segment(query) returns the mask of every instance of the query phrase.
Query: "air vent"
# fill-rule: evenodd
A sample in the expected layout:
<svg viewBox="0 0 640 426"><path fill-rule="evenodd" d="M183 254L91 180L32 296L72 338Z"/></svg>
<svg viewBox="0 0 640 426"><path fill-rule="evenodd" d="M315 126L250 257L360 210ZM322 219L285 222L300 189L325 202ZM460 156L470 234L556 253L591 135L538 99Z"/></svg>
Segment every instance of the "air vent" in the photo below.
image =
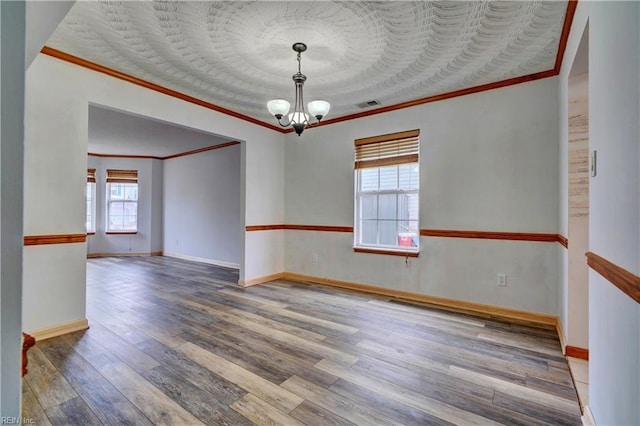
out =
<svg viewBox="0 0 640 426"><path fill-rule="evenodd" d="M372 100L358 104L357 105L358 107L362 109L372 107L377 105L381 105L381 102L378 100L374 100L376 99Z"/></svg>

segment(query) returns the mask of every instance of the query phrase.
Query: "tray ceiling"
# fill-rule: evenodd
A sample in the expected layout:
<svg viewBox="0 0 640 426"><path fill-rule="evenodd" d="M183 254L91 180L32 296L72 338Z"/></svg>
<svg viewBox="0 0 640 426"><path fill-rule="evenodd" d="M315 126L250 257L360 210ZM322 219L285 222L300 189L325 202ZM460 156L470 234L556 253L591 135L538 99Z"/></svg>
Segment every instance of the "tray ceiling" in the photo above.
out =
<svg viewBox="0 0 640 426"><path fill-rule="evenodd" d="M219 2L139 1L109 2L78 1L46 44L50 47L271 124L276 123L266 110L266 101L280 97L293 102L294 87L291 77L298 68L291 44L300 41L309 45L302 57L302 71L308 78L304 88L305 100L326 99L332 104L328 119L364 111L359 105L375 99L385 106L554 69L567 5L564 1L464 1L330 2L326 1L284 2L257 1Z"/></svg>

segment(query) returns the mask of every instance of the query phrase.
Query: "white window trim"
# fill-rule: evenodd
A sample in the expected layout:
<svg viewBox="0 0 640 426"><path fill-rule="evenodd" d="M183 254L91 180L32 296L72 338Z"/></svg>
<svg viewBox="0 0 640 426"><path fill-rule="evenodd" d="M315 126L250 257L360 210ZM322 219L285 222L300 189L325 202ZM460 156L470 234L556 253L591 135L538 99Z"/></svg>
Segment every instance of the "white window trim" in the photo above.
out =
<svg viewBox="0 0 640 426"><path fill-rule="evenodd" d="M116 183L106 182L106 210L105 214L106 222L105 226L107 234L130 234L138 232L139 208L139 192L137 192L137 196L136 200L111 200L111 184L134 184L138 186L137 190L139 191L139 182L123 183ZM136 229L118 230L114 230L110 228L110 206L112 202L115 203L129 203L136 202Z"/></svg>
<svg viewBox="0 0 640 426"><path fill-rule="evenodd" d="M418 230L418 247L410 247L402 248L398 245L368 244L359 242L361 230L360 216L361 206L361 197L367 195L379 195L412 194L420 195L420 189L400 189L390 190L368 191L359 191L360 185L361 171L366 169L354 169L355 173L355 186L354 190L355 194L354 225L354 239L353 248L384 252L411 253L420 253L420 239ZM418 218L417 223L419 231L419 212L420 206L418 202ZM405 163L414 166L419 167L419 162L415 163ZM398 216L397 212L398 206L396 204L396 217Z"/></svg>
<svg viewBox="0 0 640 426"><path fill-rule="evenodd" d="M90 228L86 229L86 233L90 233L92 234L96 232L96 222L97 224L96 215L96 206L97 202L96 198L97 192L97 187L96 182L87 182L87 186L90 188L91 194L91 204L90 208L91 210L90 215L91 213L91 219ZM86 223L86 216L85 221ZM85 194L88 195L90 194Z"/></svg>

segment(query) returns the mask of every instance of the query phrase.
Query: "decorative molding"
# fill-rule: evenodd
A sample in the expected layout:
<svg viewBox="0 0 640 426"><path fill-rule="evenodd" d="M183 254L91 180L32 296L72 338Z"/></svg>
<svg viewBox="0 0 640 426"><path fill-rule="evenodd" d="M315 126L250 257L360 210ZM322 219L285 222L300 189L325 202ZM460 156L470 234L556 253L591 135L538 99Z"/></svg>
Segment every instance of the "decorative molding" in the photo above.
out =
<svg viewBox="0 0 640 426"><path fill-rule="evenodd" d="M285 224L283 229L288 230L312 231L327 232L332 232L353 233L353 227L349 226L335 226L313 225L299 225Z"/></svg>
<svg viewBox="0 0 640 426"><path fill-rule="evenodd" d="M242 281L238 281L238 285L242 287L247 287L268 282L284 278L285 273L277 273L265 276L255 278L248 280Z"/></svg>
<svg viewBox="0 0 640 426"><path fill-rule="evenodd" d="M23 332L22 335L22 378L28 373L28 362L27 351L35 345L36 341L33 336Z"/></svg>
<svg viewBox="0 0 640 426"><path fill-rule="evenodd" d="M211 146L197 149L176 154L168 156L162 157L161 160L166 160L180 157L185 156L192 155L217 149L224 148L241 144L237 141L231 141L229 142L223 143L216 145Z"/></svg>
<svg viewBox="0 0 640 426"><path fill-rule="evenodd" d="M554 68L549 70L512 78L505 80L440 94L421 98L375 109L346 115L322 121L317 126L323 126L411 107L429 103L523 83L555 76L559 74L578 0L570 0L567 5L563 27L560 38ZM293 129L283 129L254 118L173 90L155 84L124 73L46 46L41 49L42 53L67 62L152 90L252 123L281 133L292 133Z"/></svg>
<svg viewBox="0 0 640 426"><path fill-rule="evenodd" d="M113 154L107 154L95 153L89 152L87 155L89 156L105 158L115 158L138 159L150 159L163 160L163 157L154 156L140 155Z"/></svg>
<svg viewBox="0 0 640 426"><path fill-rule="evenodd" d="M158 252L160 255L179 259L192 261L220 266L235 269L239 269L241 265L234 263L198 257L184 255L176 253L166 252Z"/></svg>
<svg viewBox="0 0 640 426"><path fill-rule="evenodd" d="M507 232L495 231L477 231L455 230L427 229L420 229L420 236L436 237L459 238L484 239L506 240L523 241L548 242L559 242L559 234L535 233Z"/></svg>
<svg viewBox="0 0 640 426"><path fill-rule="evenodd" d="M485 239L540 242L557 242L568 248L568 240L564 237L558 234L542 233L529 233L513 232L491 231L447 230L434 229L420 229L420 236L427 237L463 238L474 239ZM272 230L297 230L327 232L336 232L353 233L355 229L351 226L334 226L312 225L272 224L270 225L247 225L245 228L246 232ZM378 253L382 251L370 249L358 248L353 251L367 253ZM418 257L414 252L408 257ZM406 256L405 252L400 252L399 256ZM383 254L396 254L396 252Z"/></svg>
<svg viewBox="0 0 640 426"><path fill-rule="evenodd" d="M135 253L131 252L117 253L88 253L86 258L93 258L114 257L128 257L139 256L143 257L154 256L162 256L164 252L158 251L154 252L143 252Z"/></svg>
<svg viewBox="0 0 640 426"><path fill-rule="evenodd" d="M580 359L588 361L589 359L589 351L588 349L567 345L565 349L565 354L567 357L571 357Z"/></svg>
<svg viewBox="0 0 640 426"><path fill-rule="evenodd" d="M568 245L569 243L567 238L559 234L556 236L558 237L557 242L559 243L566 248L568 248Z"/></svg>
<svg viewBox="0 0 640 426"><path fill-rule="evenodd" d="M640 277L626 270L615 264L592 252L587 252L586 254L588 266L616 286L624 293L638 303L640 303Z"/></svg>
<svg viewBox="0 0 640 426"><path fill-rule="evenodd" d="M81 319L56 325L35 330L28 332L37 340L35 341L40 341L65 334L87 329L89 328L88 319Z"/></svg>
<svg viewBox="0 0 640 426"><path fill-rule="evenodd" d="M562 323L561 324L560 318L558 318L556 324L556 329L559 339L563 355L567 354L566 353L566 349L567 345L566 342L566 338L564 334Z"/></svg>
<svg viewBox="0 0 640 426"><path fill-rule="evenodd" d="M404 257L408 257L415 258L419 257L419 252L401 251L388 250L370 249L358 247L353 247L353 251L357 253L362 253L382 255L390 255Z"/></svg>
<svg viewBox="0 0 640 426"><path fill-rule="evenodd" d="M353 233L353 227L347 226L335 226L313 225L304 225L282 224L275 224L273 225L249 225L245 227L247 232L253 231L276 230L297 230L308 231L331 232Z"/></svg>
<svg viewBox="0 0 640 426"><path fill-rule="evenodd" d="M283 230L285 225L283 224L274 224L272 225L247 225L244 229L248 232L256 231L275 230Z"/></svg>
<svg viewBox="0 0 640 426"><path fill-rule="evenodd" d="M554 70L540 72L501 81L468 88L431 96L387 106L375 109L359 112L321 121L321 122L313 127L318 127L366 117L373 115L384 113L444 100L495 89L546 78L553 77L559 73ZM286 133L291 133L294 129L287 129Z"/></svg>
<svg viewBox="0 0 640 426"><path fill-rule="evenodd" d="M567 5L567 9L565 14L565 18L560 38L559 43L554 69L555 75L559 74L561 69L563 57L565 52L567 43L576 9L577 8L578 0L569 0Z"/></svg>
<svg viewBox="0 0 640 426"><path fill-rule="evenodd" d="M64 61L125 81L181 100L243 120L281 133L285 133L282 129L245 115L193 97L132 76L121 72L52 48L45 45L41 50L41 53L55 58Z"/></svg>
<svg viewBox="0 0 640 426"><path fill-rule="evenodd" d="M294 273L284 272L283 278L289 280L314 283L353 290L385 296L413 302L423 303L436 306L445 309L450 309L456 311L469 312L486 316L503 318L520 321L550 325L554 326L557 322L556 316L525 311L451 299L432 296L416 293L350 282L298 274Z"/></svg>
<svg viewBox="0 0 640 426"><path fill-rule="evenodd" d="M38 235L24 236L23 241L24 246L42 245L57 244L80 243L86 242L86 232L81 234L66 234L44 235Z"/></svg>

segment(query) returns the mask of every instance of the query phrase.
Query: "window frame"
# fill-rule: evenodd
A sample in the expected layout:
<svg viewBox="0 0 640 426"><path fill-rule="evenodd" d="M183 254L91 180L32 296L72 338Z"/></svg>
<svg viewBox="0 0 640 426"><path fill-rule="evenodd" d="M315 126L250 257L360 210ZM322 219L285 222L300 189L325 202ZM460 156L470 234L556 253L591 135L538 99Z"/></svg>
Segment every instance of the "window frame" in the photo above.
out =
<svg viewBox="0 0 640 426"><path fill-rule="evenodd" d="M88 234L95 234L96 232L96 182L88 180L86 184L86 190L85 197L87 205L87 209L85 221L85 232ZM89 225L87 228L87 223ZM89 200L89 196L91 197Z"/></svg>
<svg viewBox="0 0 640 426"><path fill-rule="evenodd" d="M109 170L107 172L107 176L105 200L105 233L108 235L118 234L123 235L129 234L130 235L137 234L138 230L139 211L139 191L138 172L127 170ZM111 207L116 204L121 204L123 212L127 209L124 207L128 204L135 205L135 228L119 229L113 229L111 226ZM122 198L113 199L112 190L112 185L123 185L122 189L123 193ZM127 190L127 185L135 186L135 199L124 199ZM123 214L123 218L127 216Z"/></svg>
<svg viewBox="0 0 640 426"><path fill-rule="evenodd" d="M412 257L418 257L420 250L420 229L419 225L420 217L419 136L420 130L407 131L355 140L354 185L354 217L353 250L357 252L394 255ZM362 219L364 197L373 195L377 196L375 219L370 219L376 222L376 244L362 243L363 224L365 219ZM400 195L416 195L416 219L400 219ZM395 219L380 219L380 197L384 195L396 195L396 207ZM398 224L404 221L415 223L415 232L411 232L416 239L416 246L399 245L400 230ZM400 187L400 166L418 167L417 184L415 188ZM380 244L381 223L385 220L396 222L396 234L395 244ZM381 183L381 170L394 165L397 170L396 182L398 186L394 189L380 189ZM363 169L378 169L378 178L377 189L362 190L363 176Z"/></svg>

